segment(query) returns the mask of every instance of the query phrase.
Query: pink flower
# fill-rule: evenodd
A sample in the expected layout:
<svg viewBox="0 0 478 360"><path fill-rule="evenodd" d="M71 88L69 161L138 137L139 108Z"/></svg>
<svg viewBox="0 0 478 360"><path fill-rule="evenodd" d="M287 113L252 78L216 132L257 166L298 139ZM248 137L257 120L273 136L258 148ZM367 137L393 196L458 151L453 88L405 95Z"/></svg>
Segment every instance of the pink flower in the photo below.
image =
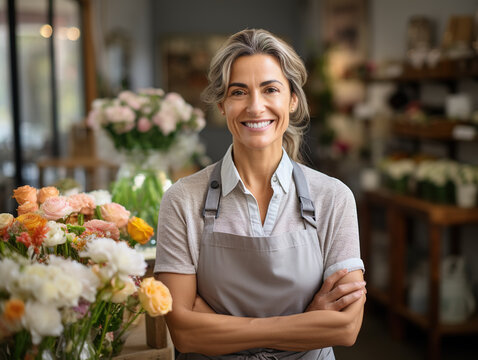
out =
<svg viewBox="0 0 478 360"><path fill-rule="evenodd" d="M122 205L115 203L108 203L110 204L105 204L100 207L101 216L102 216L104 220L115 223L120 229L127 225L130 215L130 211L126 210Z"/></svg>
<svg viewBox="0 0 478 360"><path fill-rule="evenodd" d="M126 106L113 105L105 109L105 114L109 122L114 123L133 123L135 119L135 113L130 107Z"/></svg>
<svg viewBox="0 0 478 360"><path fill-rule="evenodd" d="M160 111L154 115L152 120L161 130L164 135L168 135L176 129L177 121L177 115L176 111L174 107L171 103L167 102L163 102Z"/></svg>
<svg viewBox="0 0 478 360"><path fill-rule="evenodd" d="M119 240L120 233L118 228L116 224L111 222L100 220L94 219L84 223L85 230L94 233L98 235L110 238L114 240Z"/></svg>
<svg viewBox="0 0 478 360"><path fill-rule="evenodd" d="M68 215L72 213L73 211L72 207L70 206L67 198L62 196L53 197L46 199L44 203L40 206L40 210L43 214L44 217L48 220L56 220L64 218Z"/></svg>
<svg viewBox="0 0 478 360"><path fill-rule="evenodd" d="M201 109L197 108L196 107L193 111L193 115L197 116L196 117L195 120L196 124L196 128L194 128L198 131L202 130L205 127L206 123L204 113Z"/></svg>
<svg viewBox="0 0 478 360"><path fill-rule="evenodd" d="M67 198L69 204L72 208L74 212L83 213L81 214L88 215L92 215L94 214L95 206L96 206L94 201L93 198L84 193L83 193L71 195Z"/></svg>
<svg viewBox="0 0 478 360"><path fill-rule="evenodd" d="M141 117L138 122L137 127L138 131L144 133L144 132L148 132L151 128L152 127L152 123L145 117Z"/></svg>

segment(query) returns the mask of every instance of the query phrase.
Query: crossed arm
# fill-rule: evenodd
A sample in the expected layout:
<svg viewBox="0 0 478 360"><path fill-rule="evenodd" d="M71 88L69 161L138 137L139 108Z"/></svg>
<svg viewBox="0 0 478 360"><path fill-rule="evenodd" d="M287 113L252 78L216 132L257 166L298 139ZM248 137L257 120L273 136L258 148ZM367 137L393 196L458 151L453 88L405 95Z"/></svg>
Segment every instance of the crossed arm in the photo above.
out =
<svg viewBox="0 0 478 360"><path fill-rule="evenodd" d="M303 351L338 345L349 346L354 344L362 323L363 311L366 291L362 271L358 270L349 273L345 270L341 270L328 277L304 313L292 315L263 318L250 318L216 314L197 294L196 276L171 273L159 273L155 276L170 289L173 299L173 311L165 317L175 346L182 353L194 352L212 356L236 352L252 348L271 348L292 351Z"/></svg>

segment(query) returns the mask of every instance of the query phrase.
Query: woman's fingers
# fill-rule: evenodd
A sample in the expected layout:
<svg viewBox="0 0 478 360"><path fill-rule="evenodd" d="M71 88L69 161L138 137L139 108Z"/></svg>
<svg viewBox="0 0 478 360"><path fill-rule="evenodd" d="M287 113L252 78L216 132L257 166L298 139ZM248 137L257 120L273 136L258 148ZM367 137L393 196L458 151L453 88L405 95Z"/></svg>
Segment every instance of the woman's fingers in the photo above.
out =
<svg viewBox="0 0 478 360"><path fill-rule="evenodd" d="M353 303L361 298L365 293L365 289L360 289L341 297L341 298L330 304L330 310L340 311L342 310Z"/></svg>
<svg viewBox="0 0 478 360"><path fill-rule="evenodd" d="M346 295L356 291L359 290L364 290L365 288L366 283L365 281L362 281L358 282L353 282L341 284L337 286L331 291L330 291L328 295L330 301L336 301Z"/></svg>
<svg viewBox="0 0 478 360"><path fill-rule="evenodd" d="M319 291L320 294L324 294L328 293L333 289L337 282L341 279L348 273L348 269L341 269L326 278L320 290Z"/></svg>

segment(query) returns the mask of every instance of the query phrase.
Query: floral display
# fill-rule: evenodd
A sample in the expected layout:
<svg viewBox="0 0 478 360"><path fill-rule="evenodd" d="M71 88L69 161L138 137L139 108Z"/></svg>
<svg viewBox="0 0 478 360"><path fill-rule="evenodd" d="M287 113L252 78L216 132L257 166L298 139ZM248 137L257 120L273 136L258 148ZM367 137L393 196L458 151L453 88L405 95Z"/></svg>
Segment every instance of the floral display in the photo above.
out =
<svg viewBox="0 0 478 360"><path fill-rule="evenodd" d="M6 213L0 214L0 317L0 358L17 359L33 358L44 359L89 359L110 358L121 350L127 331L141 313L147 312L152 316L164 315L171 310L172 300L168 289L161 283L151 278L143 278L147 265L142 255L133 248L138 244L148 242L154 230L142 219L133 216L122 206L112 202L108 192L102 191L62 196L57 189L51 187L36 189L30 186L22 186L13 192L18 204L18 217ZM26 203L32 211L22 212Z"/></svg>
<svg viewBox="0 0 478 360"><path fill-rule="evenodd" d="M205 125L204 115L201 109L191 107L178 93L171 93L165 94L162 89L144 89L135 93L131 91L123 91L114 99L98 99L93 102L92 109L88 117L88 123L90 127L95 128L103 127L112 138L117 149L132 150L168 150L181 133L193 133L201 130Z"/></svg>

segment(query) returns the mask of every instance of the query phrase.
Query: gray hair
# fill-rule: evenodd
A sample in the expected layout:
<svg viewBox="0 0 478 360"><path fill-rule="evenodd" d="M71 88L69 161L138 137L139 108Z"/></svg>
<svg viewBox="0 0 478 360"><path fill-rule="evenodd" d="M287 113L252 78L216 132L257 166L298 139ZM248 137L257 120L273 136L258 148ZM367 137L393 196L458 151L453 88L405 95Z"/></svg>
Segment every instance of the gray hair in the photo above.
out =
<svg viewBox="0 0 478 360"><path fill-rule="evenodd" d="M225 99L233 62L239 57L258 54L265 54L273 56L278 59L283 73L289 82L291 92L297 96L298 102L297 108L291 113L288 127L283 137L283 145L289 156L293 160L301 162L302 158L300 151L304 131L308 125L310 118L306 97L302 87L306 83L307 75L304 63L291 46L284 41L265 30L259 29L246 29L231 36L212 59L208 74L209 84L202 93L202 98L207 104L214 105L220 103Z"/></svg>

